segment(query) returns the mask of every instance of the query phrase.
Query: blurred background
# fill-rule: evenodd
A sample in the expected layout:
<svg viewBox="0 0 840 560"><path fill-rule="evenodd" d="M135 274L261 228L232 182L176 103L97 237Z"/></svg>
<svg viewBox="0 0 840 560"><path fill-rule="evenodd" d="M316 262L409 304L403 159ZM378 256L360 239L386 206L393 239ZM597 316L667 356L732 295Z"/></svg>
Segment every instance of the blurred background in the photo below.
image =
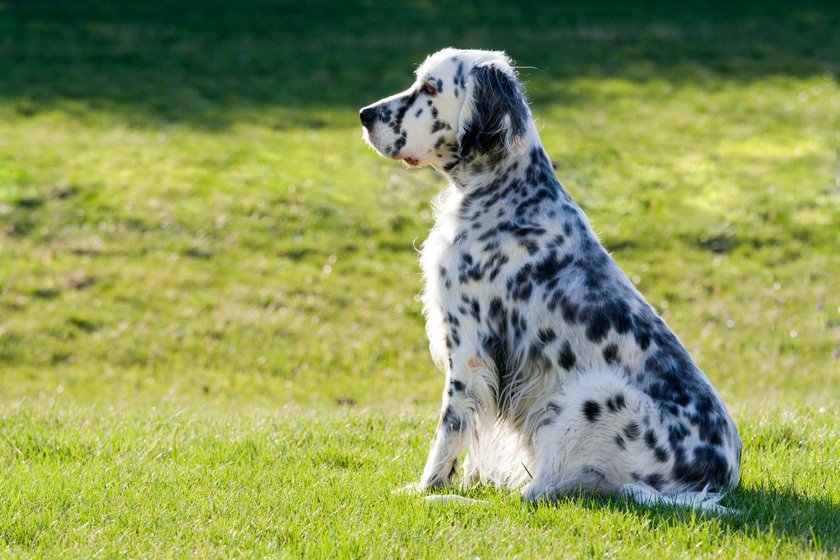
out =
<svg viewBox="0 0 840 560"><path fill-rule="evenodd" d="M429 201L444 183L430 170L410 171L376 156L360 139L358 108L409 86L414 68L426 55L446 46L506 50L515 60L560 180L589 216L607 249L678 334L734 409L794 401L818 407L833 404L840 395L840 155L840 5L836 2L518 2L220 1L0 1L0 380L4 402L49 398L84 403L193 402L233 407L294 402L318 407L436 405L442 380L429 359L418 298L421 284L416 252L432 222Z"/></svg>

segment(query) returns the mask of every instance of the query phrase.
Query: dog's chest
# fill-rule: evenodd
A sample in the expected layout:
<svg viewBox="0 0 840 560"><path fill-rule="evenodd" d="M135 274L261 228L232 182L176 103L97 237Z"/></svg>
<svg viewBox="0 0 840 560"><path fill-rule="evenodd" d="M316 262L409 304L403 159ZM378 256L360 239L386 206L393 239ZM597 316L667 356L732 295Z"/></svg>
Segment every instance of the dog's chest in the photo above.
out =
<svg viewBox="0 0 840 560"><path fill-rule="evenodd" d="M623 286L620 273L588 229L579 211L569 204L548 203L528 220L518 220L513 210L496 207L479 214L460 211L460 193L453 192L440 208L436 223L423 247L422 257L426 286L424 301L432 352L436 359L445 357L458 348L482 347L487 340L502 340L509 354L545 366L549 361L564 370L604 366L615 363L637 370L643 357L631 347L625 347L616 332L610 333L611 309L630 314L642 305L631 290ZM624 321L616 319L617 330L625 332ZM625 302L621 307L613 303L619 299Z"/></svg>
<svg viewBox="0 0 840 560"><path fill-rule="evenodd" d="M557 283L562 268L569 267L575 249L576 237L569 234L562 220L518 221L512 212L494 207L483 213L456 212L459 193L454 191L439 212L436 223L423 247L422 260L426 284L424 301L431 335L442 330L448 332L455 330L468 336L473 331L478 335L499 329L499 309L514 310L524 320L514 326L514 330L526 331L525 317L537 324L546 313L545 301L539 295L545 292L550 283Z"/></svg>
<svg viewBox="0 0 840 560"><path fill-rule="evenodd" d="M511 223L504 215L499 217L494 210L469 219L452 212L441 212L424 246L421 259L427 284L426 289L434 294L436 303L447 310L461 306L466 298L478 298L482 303L493 297L503 297L507 281L542 248L537 237L516 236L504 231Z"/></svg>

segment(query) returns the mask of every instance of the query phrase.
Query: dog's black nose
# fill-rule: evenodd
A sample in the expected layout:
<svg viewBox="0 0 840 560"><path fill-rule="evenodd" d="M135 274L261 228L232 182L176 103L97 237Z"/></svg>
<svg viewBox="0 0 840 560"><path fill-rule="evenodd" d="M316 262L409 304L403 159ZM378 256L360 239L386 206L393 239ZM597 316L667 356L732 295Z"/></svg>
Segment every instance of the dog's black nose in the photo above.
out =
<svg viewBox="0 0 840 560"><path fill-rule="evenodd" d="M360 119L362 124L367 127L373 123L377 116L378 112L375 108L369 107L365 107L360 112Z"/></svg>

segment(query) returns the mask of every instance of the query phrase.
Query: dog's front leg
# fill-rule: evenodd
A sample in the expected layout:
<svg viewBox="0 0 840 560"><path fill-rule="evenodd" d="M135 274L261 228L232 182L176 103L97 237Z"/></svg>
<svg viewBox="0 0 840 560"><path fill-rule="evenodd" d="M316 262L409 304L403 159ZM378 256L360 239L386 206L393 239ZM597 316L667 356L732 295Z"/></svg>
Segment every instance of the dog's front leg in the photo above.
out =
<svg viewBox="0 0 840 560"><path fill-rule="evenodd" d="M431 449L419 485L420 490L438 487L447 486L457 467L457 460L462 451L469 436L474 430L476 407L476 402L470 387L473 381L470 368L454 366L447 374L447 385L444 391L440 418L431 445Z"/></svg>

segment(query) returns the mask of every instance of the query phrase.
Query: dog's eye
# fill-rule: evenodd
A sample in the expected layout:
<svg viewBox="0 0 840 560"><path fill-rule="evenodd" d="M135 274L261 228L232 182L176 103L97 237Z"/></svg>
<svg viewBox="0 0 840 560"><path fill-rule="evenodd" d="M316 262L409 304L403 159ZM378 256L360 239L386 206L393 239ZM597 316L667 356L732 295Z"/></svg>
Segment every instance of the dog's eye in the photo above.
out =
<svg viewBox="0 0 840 560"><path fill-rule="evenodd" d="M432 82L426 82L421 87L421 91L426 94L432 96L437 96L438 92L436 85Z"/></svg>

